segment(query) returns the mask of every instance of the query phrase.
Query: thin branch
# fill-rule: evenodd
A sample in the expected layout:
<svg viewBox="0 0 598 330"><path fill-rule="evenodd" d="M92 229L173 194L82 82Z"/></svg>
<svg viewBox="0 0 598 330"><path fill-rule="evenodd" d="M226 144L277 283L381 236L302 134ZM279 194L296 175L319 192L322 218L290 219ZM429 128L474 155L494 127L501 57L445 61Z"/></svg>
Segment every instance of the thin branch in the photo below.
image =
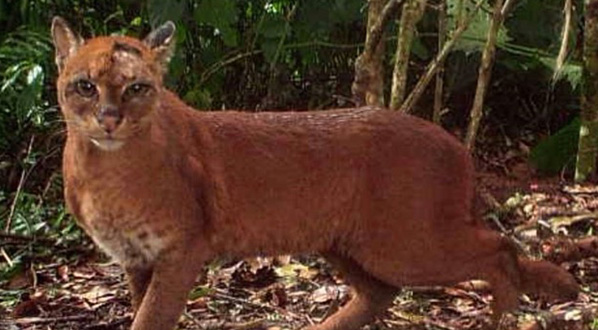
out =
<svg viewBox="0 0 598 330"><path fill-rule="evenodd" d="M90 315L71 315L73 316L50 317L46 318L42 317L29 317L16 319L12 320L8 320L7 322L0 322L0 325L6 324L7 325L20 325L41 324L56 323L76 321L86 320L94 318Z"/></svg>
<svg viewBox="0 0 598 330"><path fill-rule="evenodd" d="M516 0L507 0L503 6L501 10L501 15L503 19L505 18L507 13L510 11Z"/></svg>
<svg viewBox="0 0 598 330"><path fill-rule="evenodd" d="M128 322L131 321L131 316L125 316L109 322L107 323L94 324L90 325L84 327L83 330L99 330L110 329L114 329L118 328L118 326Z"/></svg>
<svg viewBox="0 0 598 330"><path fill-rule="evenodd" d="M445 60L439 62L439 67L436 74L436 81L434 97L433 118L433 122L439 125L441 121L444 91L444 71L445 67L444 64ZM446 34L447 12L446 0L440 0L438 8L438 48L439 50L443 48L446 41Z"/></svg>
<svg viewBox="0 0 598 330"><path fill-rule="evenodd" d="M8 254L2 246L0 249L0 253L6 262L9 266L9 267L13 267L14 263Z"/></svg>
<svg viewBox="0 0 598 330"><path fill-rule="evenodd" d="M569 41L571 33L572 27L572 0L565 0L565 4L563 10L565 18L561 33L561 43L559 53L557 57L553 77L553 81L557 81L560 77L562 70L568 51Z"/></svg>
<svg viewBox="0 0 598 330"><path fill-rule="evenodd" d="M486 44L483 51L482 56L475 95L470 115L470 120L465 140L465 144L471 152L474 148L478 129L483 113L483 107L488 86L491 76L496 50L496 43L499 30L502 25L503 18L502 14L503 0L496 0L494 11L488 32Z"/></svg>
<svg viewBox="0 0 598 330"><path fill-rule="evenodd" d="M479 9L486 2L483 0L479 0L474 9L464 20L462 24L456 29L451 38L428 66L426 70L402 105L399 111L409 113L422 96L425 89L438 70L440 63L447 57L459 38L467 28Z"/></svg>
<svg viewBox="0 0 598 330"><path fill-rule="evenodd" d="M23 188L26 176L27 170L24 166L22 171L14 198L9 213L4 231L7 233L9 232L11 227L12 221L21 192ZM29 157L31 153L33 144L34 142L35 136L32 136L29 142L26 155L25 154L25 159Z"/></svg>
<svg viewBox="0 0 598 330"><path fill-rule="evenodd" d="M39 236L29 236L16 234L6 233L0 233L0 239L4 240L8 240L24 242L28 243L32 242L48 244L49 245L53 245L57 244L57 241L53 239L47 237Z"/></svg>
<svg viewBox="0 0 598 330"><path fill-rule="evenodd" d="M407 82L408 70L408 66L413 38L415 34L416 25L420 20L424 13L427 0L408 0L403 6L399 26L398 37L393 74L390 103L388 108L395 110L400 106L404 98Z"/></svg>
<svg viewBox="0 0 598 330"><path fill-rule="evenodd" d="M245 58L257 55L262 54L264 50L252 50L252 51L236 54L237 52L227 55L229 58L221 60L213 64L205 70L202 73L199 80L201 85L211 78L211 76L223 68ZM312 40L314 41L303 42L283 45L282 49L294 49L312 47L320 47L344 49L353 49L363 47L365 43L347 44L339 44L327 42L319 40Z"/></svg>
<svg viewBox="0 0 598 330"><path fill-rule="evenodd" d="M297 5L298 4L294 4L290 11L286 16L284 30L282 36L279 41L276 51L272 60L270 64L270 75L271 75L270 79L273 79L274 72L274 68L277 63L288 35L288 30L289 32L291 21L296 13Z"/></svg>
<svg viewBox="0 0 598 330"><path fill-rule="evenodd" d="M208 295L214 298L227 300L249 306L276 311L282 314L284 314L299 320L305 319L301 316L285 309L271 305L249 301L244 299L231 296L227 294L220 290L216 289L214 293L209 293Z"/></svg>
<svg viewBox="0 0 598 330"><path fill-rule="evenodd" d="M239 54L232 57L226 60L220 61L214 64L204 71L200 77L199 81L199 85L201 85L207 81L211 76L224 67L240 60L244 58L253 56L259 54L263 52L262 50L255 50L248 52Z"/></svg>

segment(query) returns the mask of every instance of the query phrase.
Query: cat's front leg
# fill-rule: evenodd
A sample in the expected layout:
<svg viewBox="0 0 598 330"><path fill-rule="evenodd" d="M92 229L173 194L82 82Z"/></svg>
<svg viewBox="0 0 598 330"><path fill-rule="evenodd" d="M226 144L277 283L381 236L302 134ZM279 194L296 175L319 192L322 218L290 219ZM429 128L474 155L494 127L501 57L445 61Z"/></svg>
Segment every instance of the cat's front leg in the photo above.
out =
<svg viewBox="0 0 598 330"><path fill-rule="evenodd" d="M172 250L160 256L156 261L153 266L147 287L135 316L131 330L171 330L176 326L179 316L184 310L188 293L192 288L205 260L195 255L188 249L181 248L181 249ZM137 281L136 285L142 283Z"/></svg>

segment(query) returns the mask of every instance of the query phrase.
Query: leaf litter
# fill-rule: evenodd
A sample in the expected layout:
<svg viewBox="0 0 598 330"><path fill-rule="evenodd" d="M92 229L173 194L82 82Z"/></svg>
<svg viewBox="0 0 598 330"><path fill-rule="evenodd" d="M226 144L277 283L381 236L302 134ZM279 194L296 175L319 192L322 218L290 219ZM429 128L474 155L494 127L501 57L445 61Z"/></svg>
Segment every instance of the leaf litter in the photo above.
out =
<svg viewBox="0 0 598 330"><path fill-rule="evenodd" d="M571 271L583 288L578 301L549 304L538 297L522 296L519 310L503 318L500 329L542 330L598 330L598 242L594 236L598 225L598 187L591 185L567 185L554 181L514 180L518 183L489 175L480 179L481 185L497 197L501 206L486 213L488 223L516 240L527 256L550 259ZM294 329L320 322L340 308L351 298L350 286L321 258L311 255L298 257L280 256L215 262L208 267L189 296L186 310L179 322L179 329ZM28 270L18 273L0 289L1 297L16 297L13 302L0 305L0 330L53 330L80 329L89 330L128 329L133 319L124 274L116 264L81 260L72 262L58 261L35 264ZM405 288L384 315L365 328L369 330L384 329L412 330L417 329L482 329L489 325L491 295L488 283L473 280L450 287ZM508 191L501 197L501 189Z"/></svg>

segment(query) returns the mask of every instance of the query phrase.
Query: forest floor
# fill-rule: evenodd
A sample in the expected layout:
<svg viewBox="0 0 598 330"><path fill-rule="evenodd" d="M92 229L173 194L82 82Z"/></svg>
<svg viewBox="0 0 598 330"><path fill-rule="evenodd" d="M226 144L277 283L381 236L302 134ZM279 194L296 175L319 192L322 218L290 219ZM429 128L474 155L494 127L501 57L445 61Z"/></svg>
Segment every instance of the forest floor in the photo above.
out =
<svg viewBox="0 0 598 330"><path fill-rule="evenodd" d="M577 301L549 304L537 297L521 296L519 310L502 318L501 329L598 330L598 245L593 235L598 226L598 186L575 186L562 183L557 179L545 180L534 179L525 166L518 164L503 171L489 170L479 177L488 201L494 205L485 217L490 226L516 239L523 252L535 257L542 256L557 263L574 274L583 289ZM206 274L189 297L186 311L180 320L179 329L293 329L319 322L343 305L350 297L350 289L324 261L316 256L280 257L216 262L208 267ZM2 290L4 298L12 294L15 303L4 309L0 306L0 330L33 329L83 329L87 330L128 329L132 317L127 289L120 267L108 261L89 244L77 247L79 258L52 258L17 275ZM478 280L448 287L405 288L397 297L392 307L368 329L481 329L489 324L491 295L486 284ZM79 255L82 250L88 252L84 258Z"/></svg>

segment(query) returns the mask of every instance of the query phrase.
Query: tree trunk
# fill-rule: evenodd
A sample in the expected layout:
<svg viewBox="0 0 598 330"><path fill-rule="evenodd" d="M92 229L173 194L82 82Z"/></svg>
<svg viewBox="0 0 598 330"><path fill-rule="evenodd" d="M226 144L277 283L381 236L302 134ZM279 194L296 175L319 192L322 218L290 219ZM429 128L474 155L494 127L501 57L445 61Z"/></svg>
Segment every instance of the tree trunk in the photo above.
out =
<svg viewBox="0 0 598 330"><path fill-rule="evenodd" d="M412 42L416 26L420 20L425 10L426 0L408 0L403 6L399 28L397 46L394 67L391 93L390 108L394 110L399 108L404 99L408 72L408 66L410 55Z"/></svg>
<svg viewBox="0 0 598 330"><path fill-rule="evenodd" d="M575 178L576 183L584 181L594 172L596 164L596 158L598 151L598 0L585 0L585 7L584 45L583 50L583 84L581 100L581 125L579 135L579 140Z"/></svg>
<svg viewBox="0 0 598 330"><path fill-rule="evenodd" d="M502 14L503 4L503 0L496 0L494 7L492 20L488 32L486 44L482 54L482 58L479 71L478 81L472 108L470 114L470 120L465 142L467 148L471 151L473 151L479 125L483 112L484 101L494 62L494 57L496 49L496 39L504 17Z"/></svg>
<svg viewBox="0 0 598 330"><path fill-rule="evenodd" d="M367 25L366 46L363 53L358 58L355 65L356 74L352 90L356 102L358 106L364 105L364 103L368 105L384 106L384 97L383 90L384 86L383 75L383 65L385 46L383 39L383 30L379 32L380 36L375 35L376 24L381 16L386 0L368 0L368 18ZM373 43L372 38L379 38L378 42ZM373 44L373 49L367 49L370 44Z"/></svg>

